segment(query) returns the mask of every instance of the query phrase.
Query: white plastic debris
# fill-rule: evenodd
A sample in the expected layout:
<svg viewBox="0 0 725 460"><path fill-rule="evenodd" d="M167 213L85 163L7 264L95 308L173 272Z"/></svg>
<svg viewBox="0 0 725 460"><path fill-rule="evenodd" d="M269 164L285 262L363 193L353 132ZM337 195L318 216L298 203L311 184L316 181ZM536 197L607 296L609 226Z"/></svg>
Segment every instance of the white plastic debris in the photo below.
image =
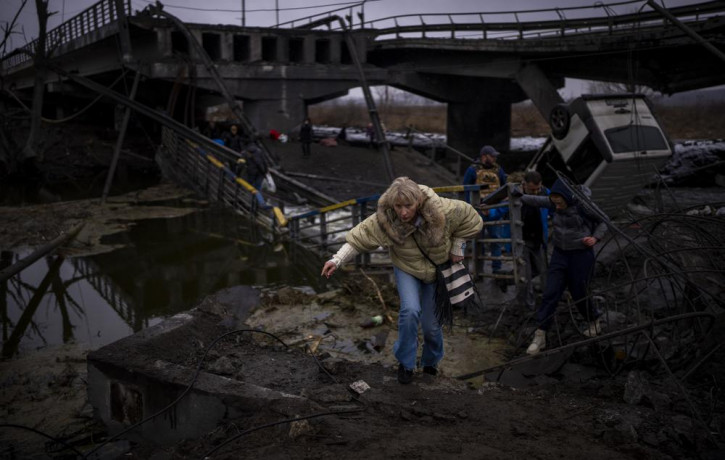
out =
<svg viewBox="0 0 725 460"><path fill-rule="evenodd" d="M351 383L349 387L355 392L360 395L361 394L370 389L370 387L366 382L362 380L358 380L358 381Z"/></svg>

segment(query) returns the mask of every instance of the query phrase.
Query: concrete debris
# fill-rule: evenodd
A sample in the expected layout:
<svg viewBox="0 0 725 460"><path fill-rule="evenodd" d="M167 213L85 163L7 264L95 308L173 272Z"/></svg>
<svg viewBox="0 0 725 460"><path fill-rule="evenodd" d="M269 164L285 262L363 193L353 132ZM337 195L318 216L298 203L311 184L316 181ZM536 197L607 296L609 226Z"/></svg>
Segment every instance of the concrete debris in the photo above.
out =
<svg viewBox="0 0 725 460"><path fill-rule="evenodd" d="M649 390L649 385L640 372L636 371L631 371L627 376L627 381L625 385L623 400L629 404L636 405L639 405L645 395Z"/></svg>
<svg viewBox="0 0 725 460"><path fill-rule="evenodd" d="M290 439L296 439L304 435L309 435L313 433L314 429L308 420L298 420L290 424L289 435Z"/></svg>

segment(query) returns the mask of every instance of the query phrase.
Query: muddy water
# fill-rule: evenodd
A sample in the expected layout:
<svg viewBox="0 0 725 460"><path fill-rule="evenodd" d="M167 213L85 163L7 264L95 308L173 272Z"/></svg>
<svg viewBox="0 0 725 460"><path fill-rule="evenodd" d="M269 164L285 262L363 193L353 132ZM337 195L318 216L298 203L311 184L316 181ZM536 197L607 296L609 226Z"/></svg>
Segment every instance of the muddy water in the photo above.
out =
<svg viewBox="0 0 725 460"><path fill-rule="evenodd" d="M295 296L280 293L280 302L265 305L252 313L245 323L254 328L259 328L276 335L290 346L308 347L319 355L328 354L332 357L359 362L376 363L396 367L397 363L393 353L393 346L398 337L396 324L399 305L396 299L383 304L376 302L353 301L351 306L341 291L330 286L310 302L284 301ZM503 340L491 339L482 333L481 325L472 322L473 315L466 316L457 313L453 329L444 333L445 356L439 368L444 375L455 376L469 373L500 364L504 361L503 351L509 347ZM376 315L383 318L382 324L370 327L361 327ZM484 381L482 377L470 382L476 386ZM360 276L357 271L340 276Z"/></svg>
<svg viewBox="0 0 725 460"><path fill-rule="evenodd" d="M96 349L158 323L169 316L193 307L207 295L241 285L274 288L284 285L299 292L320 293L323 300L278 305L254 311L247 324L278 334L289 345L308 346L342 359L395 365L392 348L396 338L397 303L387 306L388 319L381 326L361 328L360 323L370 317L384 313L378 306L340 305L334 282L321 283L319 258L307 254L291 253L286 246L263 240L246 221L233 213L219 209L208 209L175 218L137 220L129 230L102 238L103 246L117 248L109 252L85 257L64 258L53 256L39 260L7 282L3 291L0 287L0 306L5 306L2 316L3 330L3 356L26 356L29 352L62 344L79 344L85 349ZM457 375L485 368L500 362L499 352L505 345L470 332L470 327L462 321L446 339L446 356L440 369L447 375ZM23 258L27 253L12 254L12 262ZM360 276L356 271L344 276Z"/></svg>
<svg viewBox="0 0 725 460"><path fill-rule="evenodd" d="M103 244L119 248L108 253L85 257L63 258L55 256L41 259L0 287L0 312L3 328L3 356L12 356L36 349L64 343L79 343L95 349L157 323L165 317L192 307L205 296L226 287L243 284L247 285L266 286L283 283L287 285L309 285L318 282L319 260L296 253L294 263L284 246L268 242L259 242L259 235L242 219L229 211L209 209L178 218L139 220L128 231L103 238ZM10 254L11 263L23 258L27 253Z"/></svg>

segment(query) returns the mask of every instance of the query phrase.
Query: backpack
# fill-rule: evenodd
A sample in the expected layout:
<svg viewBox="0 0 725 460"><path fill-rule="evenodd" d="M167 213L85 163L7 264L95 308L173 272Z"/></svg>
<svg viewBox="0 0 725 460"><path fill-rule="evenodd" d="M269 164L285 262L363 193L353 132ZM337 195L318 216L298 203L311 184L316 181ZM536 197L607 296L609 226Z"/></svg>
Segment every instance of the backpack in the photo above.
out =
<svg viewBox="0 0 725 460"><path fill-rule="evenodd" d="M479 167L476 172L476 184L481 184L480 192L481 198L482 198L499 189L501 185L498 173L498 167L488 168Z"/></svg>

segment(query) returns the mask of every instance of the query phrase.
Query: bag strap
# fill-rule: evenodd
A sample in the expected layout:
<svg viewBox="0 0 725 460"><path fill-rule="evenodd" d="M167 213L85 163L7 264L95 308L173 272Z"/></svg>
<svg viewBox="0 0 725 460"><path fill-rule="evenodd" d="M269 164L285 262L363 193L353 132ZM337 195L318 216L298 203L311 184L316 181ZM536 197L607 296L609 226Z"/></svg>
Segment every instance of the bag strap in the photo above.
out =
<svg viewBox="0 0 725 460"><path fill-rule="evenodd" d="M416 244L420 251L424 256L434 267L435 268L437 268L438 265L435 263L433 261L422 248L415 237L415 234L412 235L412 236Z"/></svg>

